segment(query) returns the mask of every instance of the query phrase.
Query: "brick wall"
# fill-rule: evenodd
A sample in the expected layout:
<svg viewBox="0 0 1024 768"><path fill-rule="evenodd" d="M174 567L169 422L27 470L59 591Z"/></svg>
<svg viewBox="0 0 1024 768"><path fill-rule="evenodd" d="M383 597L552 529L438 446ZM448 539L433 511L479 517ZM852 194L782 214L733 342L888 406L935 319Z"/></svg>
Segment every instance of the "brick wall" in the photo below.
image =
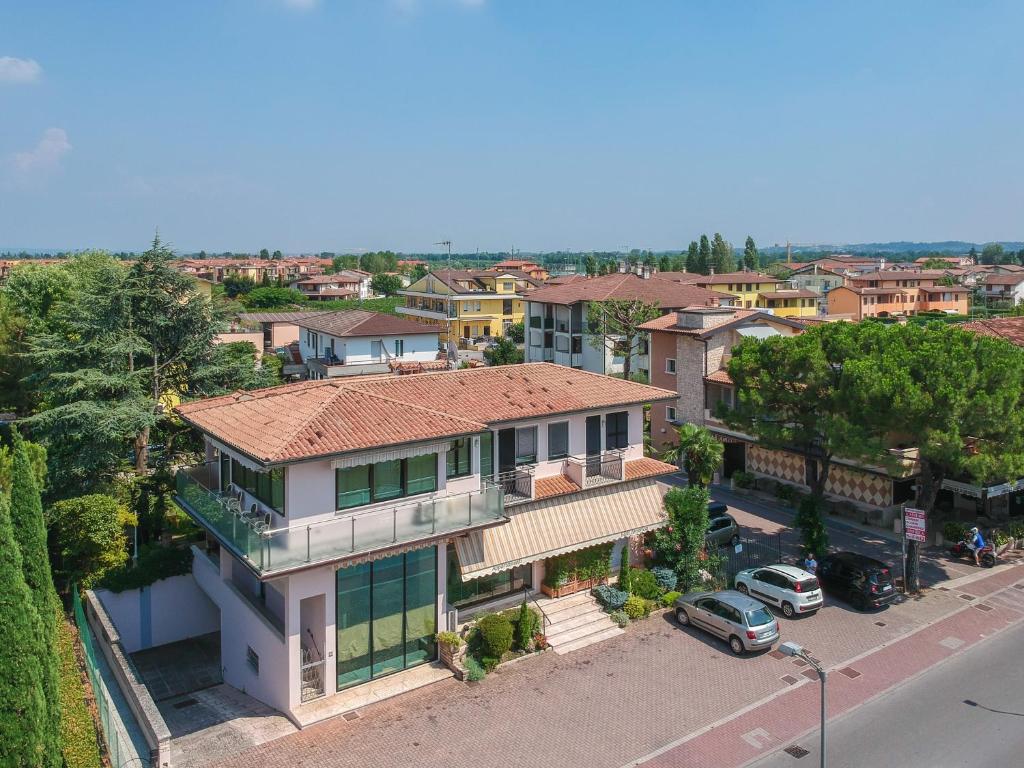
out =
<svg viewBox="0 0 1024 768"><path fill-rule="evenodd" d="M826 484L826 493L850 501L875 507L887 507L892 505L892 480L886 476L858 470L844 465L832 464ZM800 455L784 451L774 451L747 444L746 470L802 486L805 480L805 459Z"/></svg>

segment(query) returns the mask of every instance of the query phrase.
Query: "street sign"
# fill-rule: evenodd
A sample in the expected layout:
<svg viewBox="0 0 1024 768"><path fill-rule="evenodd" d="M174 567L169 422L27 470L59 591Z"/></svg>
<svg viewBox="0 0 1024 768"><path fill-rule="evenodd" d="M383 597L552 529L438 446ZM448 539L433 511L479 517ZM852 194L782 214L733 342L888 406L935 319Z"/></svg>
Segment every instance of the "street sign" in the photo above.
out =
<svg viewBox="0 0 1024 768"><path fill-rule="evenodd" d="M922 510L910 508L905 508L904 513L904 530L906 538L920 542L927 542L926 519L926 513Z"/></svg>

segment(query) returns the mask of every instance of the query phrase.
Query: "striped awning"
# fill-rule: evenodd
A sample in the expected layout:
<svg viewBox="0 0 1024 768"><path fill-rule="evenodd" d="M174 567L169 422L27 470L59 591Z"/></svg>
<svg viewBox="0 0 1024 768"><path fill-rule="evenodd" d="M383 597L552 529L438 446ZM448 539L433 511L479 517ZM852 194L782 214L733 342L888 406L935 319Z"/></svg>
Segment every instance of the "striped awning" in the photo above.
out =
<svg viewBox="0 0 1024 768"><path fill-rule="evenodd" d="M473 532L454 541L463 580L479 578L538 560L613 541L662 527L667 521L662 499L669 486L648 479L609 486L585 493L517 506L509 510L509 522L501 526Z"/></svg>

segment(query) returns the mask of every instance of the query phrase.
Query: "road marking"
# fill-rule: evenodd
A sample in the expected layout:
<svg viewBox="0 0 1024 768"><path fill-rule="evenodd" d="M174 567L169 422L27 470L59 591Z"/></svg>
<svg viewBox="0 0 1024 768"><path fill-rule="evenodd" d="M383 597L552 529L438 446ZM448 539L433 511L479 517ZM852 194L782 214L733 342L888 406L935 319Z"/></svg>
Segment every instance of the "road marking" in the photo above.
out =
<svg viewBox="0 0 1024 768"><path fill-rule="evenodd" d="M758 728L741 735L742 739L751 746L759 750L763 749L766 745L771 743L773 739L769 733L762 728ZM765 739L765 744L761 744L761 739Z"/></svg>

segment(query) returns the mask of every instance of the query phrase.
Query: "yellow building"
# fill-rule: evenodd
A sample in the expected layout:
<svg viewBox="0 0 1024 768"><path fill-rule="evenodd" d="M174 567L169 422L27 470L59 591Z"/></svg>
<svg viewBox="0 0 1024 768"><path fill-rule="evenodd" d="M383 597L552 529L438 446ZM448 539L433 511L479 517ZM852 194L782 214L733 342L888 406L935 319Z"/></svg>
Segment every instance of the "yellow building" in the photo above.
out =
<svg viewBox="0 0 1024 768"><path fill-rule="evenodd" d="M719 292L731 294L737 297L736 307L749 308L759 308L759 294L775 292L778 285L782 280L763 273L743 271L739 272L696 276L696 278L683 280L685 282Z"/></svg>
<svg viewBox="0 0 1024 768"><path fill-rule="evenodd" d="M819 314L820 294L809 289L779 288L774 290L762 291L758 296L756 308L767 310L777 316L795 318L810 318L815 317Z"/></svg>
<svg viewBox="0 0 1024 768"><path fill-rule="evenodd" d="M432 272L397 293L405 298L405 305L397 308L399 314L426 323L450 324L452 334L459 339L473 340L483 337L498 337L504 335L509 325L524 321L523 294L540 285L538 281L523 273L515 271L441 270ZM447 341L447 335L442 333L442 341Z"/></svg>

